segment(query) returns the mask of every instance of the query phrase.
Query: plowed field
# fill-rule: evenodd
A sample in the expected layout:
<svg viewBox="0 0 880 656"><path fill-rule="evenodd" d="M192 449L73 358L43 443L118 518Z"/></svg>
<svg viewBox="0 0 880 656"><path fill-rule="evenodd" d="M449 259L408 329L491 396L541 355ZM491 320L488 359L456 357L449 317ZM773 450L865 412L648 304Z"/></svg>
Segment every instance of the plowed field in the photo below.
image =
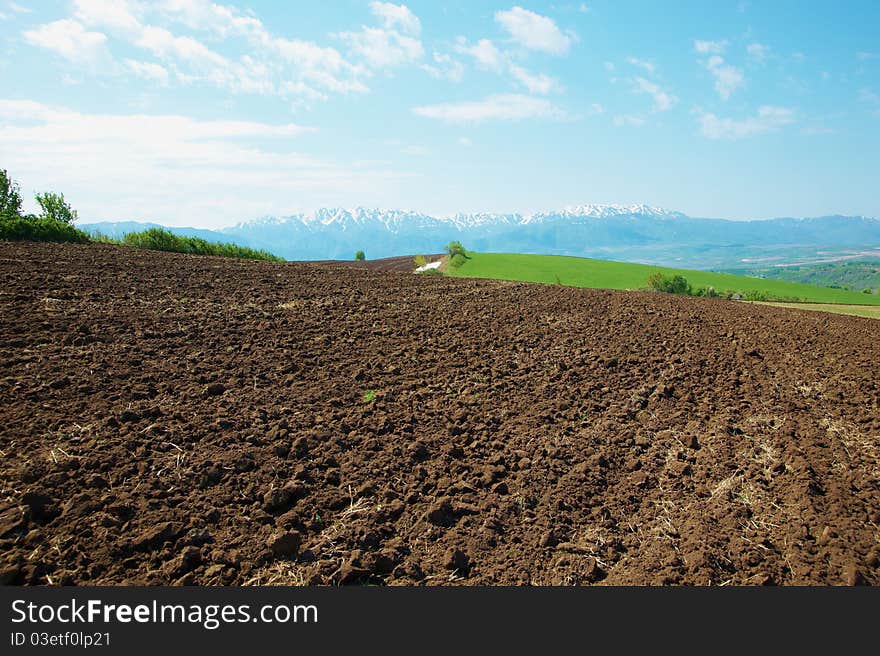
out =
<svg viewBox="0 0 880 656"><path fill-rule="evenodd" d="M438 277L299 263L277 264L158 253L104 245L2 244L0 261L0 580L16 584L847 584L880 582L880 325L875 320L713 300Z"/></svg>

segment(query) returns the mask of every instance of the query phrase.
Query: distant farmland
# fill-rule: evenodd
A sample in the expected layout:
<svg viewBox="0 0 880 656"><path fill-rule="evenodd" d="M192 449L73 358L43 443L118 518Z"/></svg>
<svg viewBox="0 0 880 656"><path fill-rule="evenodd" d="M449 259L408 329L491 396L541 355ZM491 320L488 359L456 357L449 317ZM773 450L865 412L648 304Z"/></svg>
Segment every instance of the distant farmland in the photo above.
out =
<svg viewBox="0 0 880 656"><path fill-rule="evenodd" d="M659 272L669 275L683 275L694 288L712 286L719 292L730 290L744 293L750 291L764 292L776 298L798 300L815 303L880 306L880 295L863 293L796 283L701 271L667 268L647 265L561 256L491 253L469 253L469 259L459 268L450 267L446 272L450 276L558 284L577 287L628 290L644 289L649 274Z"/></svg>

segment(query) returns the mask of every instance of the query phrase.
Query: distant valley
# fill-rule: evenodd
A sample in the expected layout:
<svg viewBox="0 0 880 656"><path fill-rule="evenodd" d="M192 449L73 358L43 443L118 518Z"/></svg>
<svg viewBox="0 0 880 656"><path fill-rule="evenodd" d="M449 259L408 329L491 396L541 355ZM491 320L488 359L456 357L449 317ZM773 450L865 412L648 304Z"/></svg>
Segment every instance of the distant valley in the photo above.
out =
<svg viewBox="0 0 880 656"><path fill-rule="evenodd" d="M585 205L557 211L527 215L482 213L437 217L408 211L364 209L326 209L283 217L265 217L218 230L191 228L170 228L174 233L264 249L290 260L351 259L356 250L363 250L370 259L399 255L436 252L449 240L459 240L472 250L487 252L512 252L578 256L707 270L766 269L780 264L807 263L854 257L880 257L880 219L864 217L834 216L743 221L698 218L645 205ZM114 237L158 224L131 222L82 223L81 228Z"/></svg>

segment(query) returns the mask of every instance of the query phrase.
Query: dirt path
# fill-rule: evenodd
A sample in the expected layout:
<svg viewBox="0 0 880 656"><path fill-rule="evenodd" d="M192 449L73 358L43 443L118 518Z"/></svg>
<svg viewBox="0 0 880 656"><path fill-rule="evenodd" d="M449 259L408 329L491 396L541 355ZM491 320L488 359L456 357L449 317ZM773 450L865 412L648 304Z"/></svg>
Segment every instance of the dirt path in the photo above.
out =
<svg viewBox="0 0 880 656"><path fill-rule="evenodd" d="M21 584L172 583L589 584L727 584L880 583L880 334L875 320L711 300L439 277L292 263L276 264L184 256L95 245L0 244L0 580Z"/></svg>

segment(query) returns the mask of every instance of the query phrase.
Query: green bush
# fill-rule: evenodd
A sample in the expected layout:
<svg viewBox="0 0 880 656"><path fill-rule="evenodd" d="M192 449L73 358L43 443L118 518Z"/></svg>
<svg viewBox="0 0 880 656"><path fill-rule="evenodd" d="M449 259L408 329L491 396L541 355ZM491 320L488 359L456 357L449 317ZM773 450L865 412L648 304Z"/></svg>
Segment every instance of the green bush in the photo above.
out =
<svg viewBox="0 0 880 656"><path fill-rule="evenodd" d="M659 272L650 275L647 280L648 286L652 290L666 293L690 295L692 292L692 288L685 278L681 275L667 276Z"/></svg>
<svg viewBox="0 0 880 656"><path fill-rule="evenodd" d="M152 250L201 255L207 255L245 259L273 261L283 261L283 259L262 250L258 250L227 243L214 243L195 237L188 237L177 235L168 230L157 228L151 228L144 231L125 234L121 242L123 245Z"/></svg>
<svg viewBox="0 0 880 656"><path fill-rule="evenodd" d="M84 243L89 241L89 235L67 223L46 218L32 216L24 217L4 218L0 219L0 240L11 241L34 241Z"/></svg>
<svg viewBox="0 0 880 656"><path fill-rule="evenodd" d="M450 263L449 261L450 266L458 268L463 265L466 261L466 256L462 253L457 253L451 256Z"/></svg>
<svg viewBox="0 0 880 656"><path fill-rule="evenodd" d="M359 250L355 252L354 260L357 261L365 261L366 259L365 254L363 250Z"/></svg>
<svg viewBox="0 0 880 656"><path fill-rule="evenodd" d="M711 285L707 287L702 287L698 288L691 293L695 296L710 298L717 298L721 296Z"/></svg>

